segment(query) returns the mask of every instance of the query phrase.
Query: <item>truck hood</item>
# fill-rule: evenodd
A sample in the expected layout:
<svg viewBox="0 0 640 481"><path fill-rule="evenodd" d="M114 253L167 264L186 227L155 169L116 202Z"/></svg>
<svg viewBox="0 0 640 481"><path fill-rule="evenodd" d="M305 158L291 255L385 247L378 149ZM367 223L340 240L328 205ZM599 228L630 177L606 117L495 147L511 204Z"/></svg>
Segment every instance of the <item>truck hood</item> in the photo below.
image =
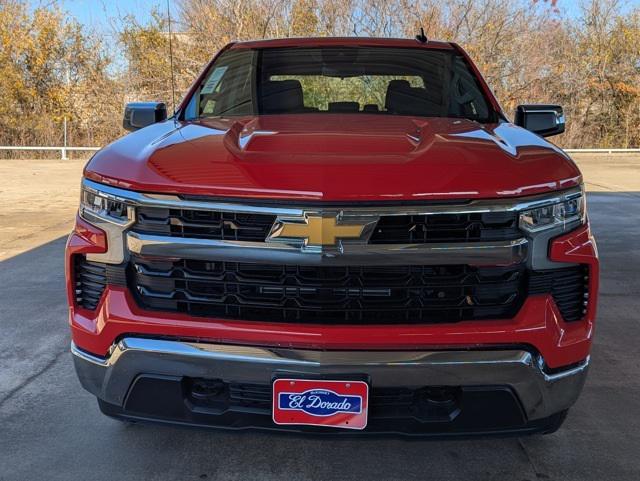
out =
<svg viewBox="0 0 640 481"><path fill-rule="evenodd" d="M581 177L576 165L558 148L532 133L508 123L484 124L462 119L422 118L370 114L298 114L177 122L171 120L153 125L119 139L96 154L85 168L85 175L92 180L138 191L242 198L326 201L407 201L511 197L545 192L580 185Z"/></svg>

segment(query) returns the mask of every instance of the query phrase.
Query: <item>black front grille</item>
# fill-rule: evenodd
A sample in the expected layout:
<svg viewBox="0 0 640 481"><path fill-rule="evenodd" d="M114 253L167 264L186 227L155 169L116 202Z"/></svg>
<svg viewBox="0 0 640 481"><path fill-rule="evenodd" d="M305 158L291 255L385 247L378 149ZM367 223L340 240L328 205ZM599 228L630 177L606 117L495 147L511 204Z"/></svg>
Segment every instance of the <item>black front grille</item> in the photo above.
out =
<svg viewBox="0 0 640 481"><path fill-rule="evenodd" d="M75 257L74 261L75 289L75 298L78 305L91 310L96 309L101 297L107 283L106 265L101 263L87 261L85 257L80 255Z"/></svg>
<svg viewBox="0 0 640 481"><path fill-rule="evenodd" d="M278 322L372 324L435 323L485 319L502 319L514 316L526 296L526 271L524 266L479 268L464 265L444 266L327 267L319 266L288 266L188 260L162 260L154 258L133 258L130 267L129 282L141 305L147 309L180 312L195 316Z"/></svg>
<svg viewBox="0 0 640 481"><path fill-rule="evenodd" d="M565 321L576 321L582 319L586 311L588 300L588 266L584 265L577 265L572 267L535 271L530 274L529 289L529 294L538 294L551 293L557 306Z"/></svg>
<svg viewBox="0 0 640 481"><path fill-rule="evenodd" d="M129 286L142 308L185 313L194 316L279 322L380 324L457 322L463 320L513 318L527 295L551 294L564 320L569 322L581 320L585 315L588 304L589 267L585 264L556 269L529 271L524 266L481 268L462 265L448 266L413 266L347 267L287 266L184 260L177 261L134 257L129 264L113 265L87 261L84 255L74 257L75 294L77 305L93 310L97 307L106 285Z"/></svg>
<svg viewBox="0 0 640 481"><path fill-rule="evenodd" d="M516 212L490 212L488 213L444 214L383 216L378 223L370 240L370 244L402 244L448 242L498 241L503 240L514 240L523 236L518 227L518 218Z"/></svg>
<svg viewBox="0 0 640 481"><path fill-rule="evenodd" d="M274 215L260 214L249 214L230 212L202 211L185 209L172 209L144 207L137 209L137 220L134 230L141 233L165 235L175 237L185 237L218 240L254 241L260 242L265 240L276 218Z"/></svg>

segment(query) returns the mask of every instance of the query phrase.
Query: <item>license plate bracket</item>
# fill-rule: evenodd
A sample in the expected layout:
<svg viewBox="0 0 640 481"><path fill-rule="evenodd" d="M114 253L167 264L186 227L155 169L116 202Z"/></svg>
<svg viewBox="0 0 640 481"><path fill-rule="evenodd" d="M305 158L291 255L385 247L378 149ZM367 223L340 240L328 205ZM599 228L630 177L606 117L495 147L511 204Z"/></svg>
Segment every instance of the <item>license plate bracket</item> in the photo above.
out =
<svg viewBox="0 0 640 481"><path fill-rule="evenodd" d="M279 425L297 425L318 426L362 430L367 426L369 384L363 381L351 380L300 379L292 378L278 378L273 381L273 422Z"/></svg>

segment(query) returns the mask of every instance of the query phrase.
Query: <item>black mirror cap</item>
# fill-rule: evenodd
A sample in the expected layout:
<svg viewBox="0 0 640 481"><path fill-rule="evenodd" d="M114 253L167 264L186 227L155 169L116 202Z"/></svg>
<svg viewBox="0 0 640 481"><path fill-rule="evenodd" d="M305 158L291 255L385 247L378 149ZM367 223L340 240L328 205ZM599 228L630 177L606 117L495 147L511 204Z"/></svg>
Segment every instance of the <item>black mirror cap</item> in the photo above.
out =
<svg viewBox="0 0 640 481"><path fill-rule="evenodd" d="M134 102L126 104L123 120L123 129L130 131L135 131L157 122L161 122L167 119L167 111L166 104L162 102Z"/></svg>
<svg viewBox="0 0 640 481"><path fill-rule="evenodd" d="M517 106L515 116L515 124L539 135L545 137L561 134L565 131L565 119L562 107L557 105L546 105L536 104L534 105L521 105Z"/></svg>

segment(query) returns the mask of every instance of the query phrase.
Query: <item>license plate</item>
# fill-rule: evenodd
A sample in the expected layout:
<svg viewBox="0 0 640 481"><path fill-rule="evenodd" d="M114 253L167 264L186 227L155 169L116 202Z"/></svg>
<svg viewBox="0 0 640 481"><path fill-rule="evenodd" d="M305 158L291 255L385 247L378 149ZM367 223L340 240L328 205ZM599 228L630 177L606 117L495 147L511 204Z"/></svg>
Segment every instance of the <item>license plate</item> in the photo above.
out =
<svg viewBox="0 0 640 481"><path fill-rule="evenodd" d="M360 381L309 380L295 379L276 379L273 384L273 421L280 425L303 425L322 426L349 429L364 429L367 423L368 391L368 384Z"/></svg>

